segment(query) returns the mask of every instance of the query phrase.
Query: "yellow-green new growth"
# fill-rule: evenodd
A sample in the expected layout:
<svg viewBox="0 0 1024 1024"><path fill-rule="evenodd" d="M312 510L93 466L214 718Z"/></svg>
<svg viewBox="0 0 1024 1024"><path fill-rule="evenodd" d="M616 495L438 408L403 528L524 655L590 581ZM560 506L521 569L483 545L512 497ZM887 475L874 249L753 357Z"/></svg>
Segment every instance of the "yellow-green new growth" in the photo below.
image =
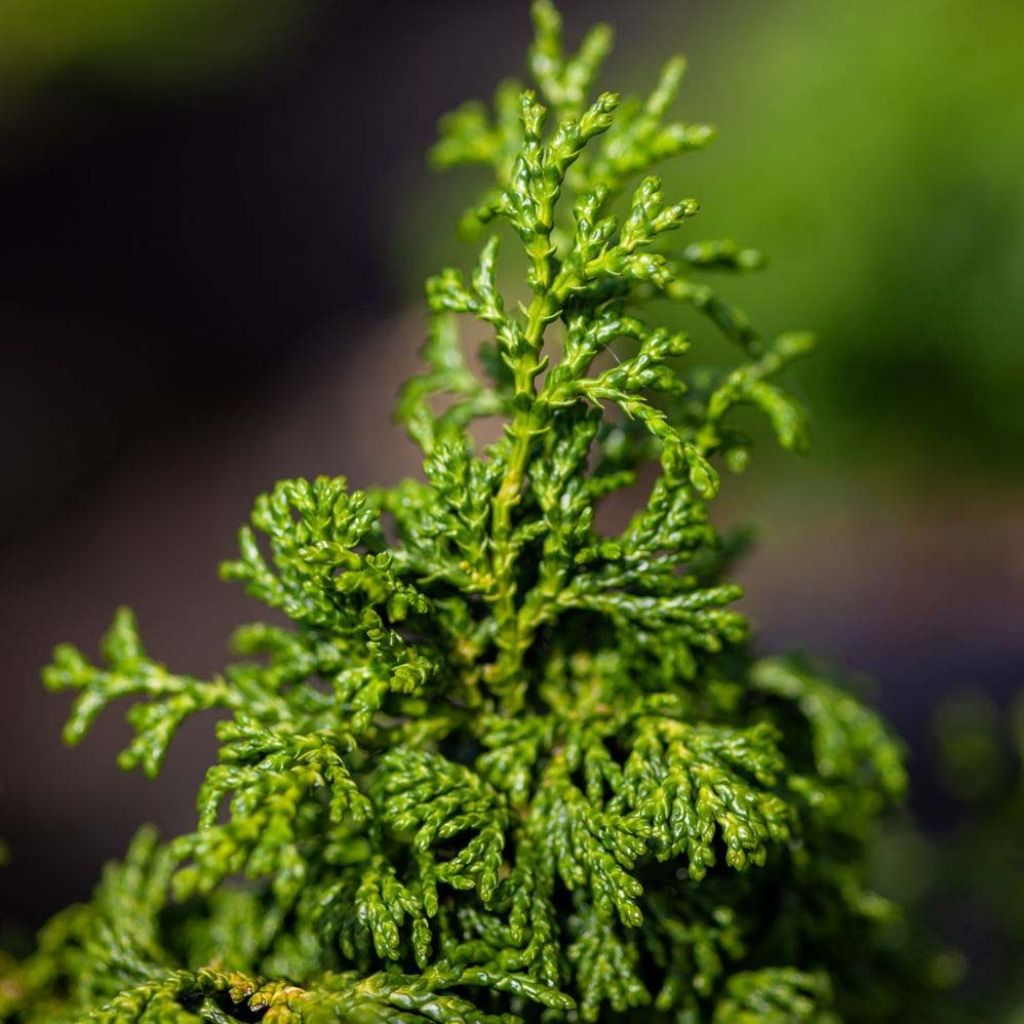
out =
<svg viewBox="0 0 1024 1024"><path fill-rule="evenodd" d="M109 1024L363 1022L506 1024L513 1021L818 1022L867 1019L882 987L876 933L888 906L865 887L864 853L881 808L904 788L899 752L876 717L809 665L752 659L736 587L721 578L731 550L709 522L705 503L719 488L715 460L741 466L750 444L730 420L744 402L764 411L785 448L804 447L804 414L773 379L811 344L798 333L767 343L699 275L757 267L759 255L730 241L687 238L696 201L668 202L651 166L710 140L710 129L666 120L684 65L672 60L647 100L586 99L611 36L600 27L569 57L554 8L538 1L530 60L537 91L502 86L493 116L473 104L444 119L434 159L442 165L479 161L494 170L494 186L463 223L509 225L527 257L526 299L511 303L499 288L498 235L487 240L471 274L448 268L428 282L427 370L403 388L397 414L425 455L423 478L371 493L350 492L341 478L282 481L260 498L223 575L290 619L290 627L247 626L234 637L241 660L210 681L175 675L146 655L129 612L119 612L98 668L72 647L58 647L46 684L78 693L66 737L75 743L108 702L129 696L135 736L122 761L155 774L178 725L195 712L219 708L221 750L200 791L197 830L164 846L143 832L122 866L110 868L92 903L62 914L43 931L38 952L0 984L0 1019L21 1024L90 1020ZM640 319L645 303L659 297L690 304L738 347L738 367L687 369L691 340ZM641 479L649 496L619 533L596 529L597 505ZM478 375L459 341L464 318L485 325ZM471 437L475 419L499 416L505 435L481 453Z"/></svg>

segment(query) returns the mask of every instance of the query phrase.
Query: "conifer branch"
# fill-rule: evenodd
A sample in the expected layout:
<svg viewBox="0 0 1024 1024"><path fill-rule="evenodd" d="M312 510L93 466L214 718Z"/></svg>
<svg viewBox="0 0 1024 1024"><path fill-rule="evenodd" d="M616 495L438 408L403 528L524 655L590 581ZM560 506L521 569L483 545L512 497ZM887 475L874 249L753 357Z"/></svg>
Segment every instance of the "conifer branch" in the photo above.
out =
<svg viewBox="0 0 1024 1024"><path fill-rule="evenodd" d="M569 54L554 6L537 0L529 62L535 87L501 86L493 114L473 103L442 120L435 163L486 165L494 180L463 226L491 230L470 273L449 267L428 280L425 370L402 388L396 414L424 455L423 477L364 494L337 477L281 481L258 499L223 574L289 622L243 627L233 642L241 659L207 681L173 673L146 654L129 611L118 612L98 666L62 645L44 674L48 687L77 693L65 737L77 743L107 705L127 698L134 738L120 760L155 775L178 728L190 716L217 709L220 751L200 790L196 830L163 845L145 831L87 904L60 915L43 932L38 951L0 980L0 1021L23 1024L69 1020L124 1024L377 1022L455 1024L621 1020L830 1023L861 999L889 905L866 886L865 853L882 811L905 787L901 753L878 718L815 666L790 659L755 660L725 567L732 552L707 515L722 465L740 469L751 447L732 415L743 404L761 411L785 449L807 446L806 416L779 381L812 340L792 333L769 343L702 276L757 269L761 254L729 239L694 239L695 200L670 200L652 170L660 161L706 145L712 130L668 117L686 66L671 60L646 100L592 92L612 36L600 26ZM690 305L736 346L731 366L690 369L701 340L643 318L657 296ZM597 528L600 502L641 480L650 486L627 526L610 534ZM510 285L499 245L519 245L527 270L519 290ZM472 438L476 419L499 416L505 435L481 452ZM475 363L463 349L466 320L487 335ZM865 960L852 969L845 956L855 933Z"/></svg>

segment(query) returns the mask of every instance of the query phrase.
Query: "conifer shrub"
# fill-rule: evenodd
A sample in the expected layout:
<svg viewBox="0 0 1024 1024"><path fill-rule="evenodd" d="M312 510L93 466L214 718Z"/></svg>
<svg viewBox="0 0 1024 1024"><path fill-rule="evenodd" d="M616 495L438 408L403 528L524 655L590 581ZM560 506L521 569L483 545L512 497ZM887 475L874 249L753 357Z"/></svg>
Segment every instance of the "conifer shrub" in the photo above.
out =
<svg viewBox="0 0 1024 1024"><path fill-rule="evenodd" d="M64 739L76 744L110 703L128 698L134 736L119 763L155 776L182 721L218 710L219 755L199 790L196 830L165 843L144 828L121 863L108 866L91 901L58 914L41 932L36 953L3 969L0 1020L19 1023L182 1024L189 1022L511 1024L515 1021L828 1022L879 1019L893 1010L886 929L893 907L869 887L866 857L882 813L905 789L901 752L881 721L830 674L804 659L755 657L727 568L736 546L708 520L721 465L741 469L751 448L733 413L743 405L763 412L783 448L806 446L806 416L777 379L812 343L805 333L765 340L707 279L757 267L758 254L729 240L692 241L695 200L667 201L651 166L708 143L711 129L667 117L685 65L671 60L646 99L588 98L611 35L600 26L569 56L555 9L539 0L529 62L536 89L502 85L492 111L473 103L444 118L434 156L439 165L483 164L494 184L464 219L466 231L504 230L528 268L520 294L499 291L499 234L485 238L472 271L446 269L427 282L426 370L403 387L396 414L423 453L423 475L392 488L353 492L342 477L283 480L257 499L236 556L220 570L288 623L244 625L232 638L239 659L208 680L177 674L148 655L129 610L118 611L97 663L72 646L59 646L44 674L48 687L76 695ZM686 304L735 345L735 365L716 369L693 360L690 339L641 317L657 300ZM639 496L633 516L619 531L596 526L596 508L615 493ZM473 440L478 420L500 418L504 433L486 447ZM473 357L463 343L484 336Z"/></svg>

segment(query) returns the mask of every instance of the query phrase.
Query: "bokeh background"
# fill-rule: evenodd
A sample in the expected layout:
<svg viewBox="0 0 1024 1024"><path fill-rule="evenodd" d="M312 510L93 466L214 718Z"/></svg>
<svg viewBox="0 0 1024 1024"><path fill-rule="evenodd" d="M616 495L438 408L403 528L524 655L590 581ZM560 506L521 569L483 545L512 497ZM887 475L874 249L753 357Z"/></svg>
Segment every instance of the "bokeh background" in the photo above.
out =
<svg viewBox="0 0 1024 1024"><path fill-rule="evenodd" d="M389 422L390 397L417 360L420 280L447 260L468 261L451 227L476 184L471 174L433 179L422 161L438 116L467 97L490 95L499 75L521 73L529 32L525 0L350 1L334 0L9 0L0 6L0 820L12 860L0 873L0 930L31 929L62 904L86 896L103 860L118 854L141 819L173 832L190 827L194 789L215 747L209 722L187 727L158 782L121 774L113 762L127 729L110 717L77 752L58 742L66 703L43 692L37 673L57 639L92 649L118 603L132 604L154 655L198 675L218 668L229 629L259 610L215 577L255 494L280 476L344 471L357 486L415 472L415 454ZM908 740L914 777L913 812L923 828L977 863L969 843L985 835L989 877L1019 878L1024 815L1009 814L1018 778L1002 761L1014 697L1024 685L1024 319L1024 6L999 0L688 0L591 0L563 4L571 38L597 18L615 23L619 44L604 81L643 89L669 52L686 52L691 66L678 111L721 128L715 145L666 169L668 192L702 199L695 235L735 237L770 254L768 272L722 284L767 333L809 326L821 335L820 351L795 380L815 419L816 445L807 461L761 452L745 476L727 482L717 508L724 523L753 523L762 539L740 574L763 648L806 647L875 678L874 697ZM995 884L991 899L1006 915L965 902L955 924L989 963L1024 938L1024 895L1017 880L1012 900Z"/></svg>

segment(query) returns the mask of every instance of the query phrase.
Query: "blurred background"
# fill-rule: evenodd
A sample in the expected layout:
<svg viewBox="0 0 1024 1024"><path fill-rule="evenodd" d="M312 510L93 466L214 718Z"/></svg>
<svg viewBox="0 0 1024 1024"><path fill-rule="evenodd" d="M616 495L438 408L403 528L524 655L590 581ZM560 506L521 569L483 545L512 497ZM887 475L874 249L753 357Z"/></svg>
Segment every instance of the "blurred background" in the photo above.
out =
<svg viewBox="0 0 1024 1024"><path fill-rule="evenodd" d="M346 0L10 0L0 5L0 540L0 827L12 860L0 873L0 929L33 928L58 907L87 894L104 859L119 854L141 819L173 832L191 827L195 787L215 748L210 722L185 729L159 782L119 773L113 761L127 728L106 718L80 751L59 744L66 701L44 694L37 674L58 639L93 650L117 603L133 605L152 653L183 671L206 674L223 664L227 632L260 610L215 577L255 494L283 475L345 472L354 484L388 483L416 469L415 453L388 420L393 391L417 363L421 279L447 261L472 259L451 228L478 183L469 174L432 178L422 160L439 115L470 96L490 97L498 76L521 73L530 33L525 0L350 3ZM821 335L820 352L798 372L797 388L813 411L817 444L807 461L763 451L743 477L726 481L717 511L724 523L753 523L762 539L740 573L763 649L806 647L875 678L874 697L909 742L917 819L966 850L995 821L1010 833L993 846L1005 877L1019 879L1023 820L997 809L1020 794L1004 756L1013 742L1008 712L1024 680L1024 396L1024 5L996 0L774 0L631 0L563 3L570 41L598 18L615 23L619 44L604 80L619 88L647 89L670 52L690 57L679 115L719 126L715 145L665 168L668 192L702 199L693 237L733 236L770 254L768 272L720 284L767 334L806 326ZM1024 948L1024 915L992 890L1001 912L965 909L959 920L975 945Z"/></svg>

